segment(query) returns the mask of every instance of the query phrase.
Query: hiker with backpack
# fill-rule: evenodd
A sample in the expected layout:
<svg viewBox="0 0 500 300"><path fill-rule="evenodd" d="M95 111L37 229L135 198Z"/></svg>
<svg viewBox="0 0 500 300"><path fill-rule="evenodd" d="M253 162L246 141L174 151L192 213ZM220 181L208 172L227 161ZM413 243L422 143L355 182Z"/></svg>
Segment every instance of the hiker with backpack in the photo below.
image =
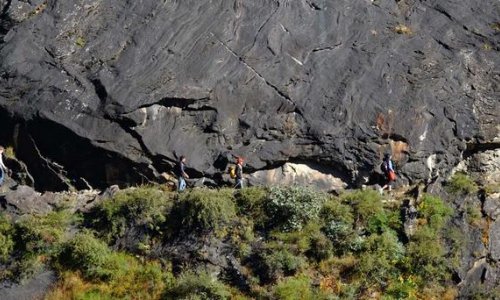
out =
<svg viewBox="0 0 500 300"><path fill-rule="evenodd" d="M186 187L186 183L185 179L188 179L189 177L185 171L185 166L186 160L185 156L180 156L179 160L176 166L175 171L178 181L177 191L180 192L184 191Z"/></svg>
<svg viewBox="0 0 500 300"><path fill-rule="evenodd" d="M2 185L5 179L5 174L9 172L9 170L5 165L3 161L3 153L5 149L3 146L0 146L0 186Z"/></svg>
<svg viewBox="0 0 500 300"><path fill-rule="evenodd" d="M236 179L235 180L235 184L234 188L237 189L241 189L244 187L243 180L243 168L242 166L244 161L243 158L239 157L237 157L236 162L236 167L231 171L231 170L229 171L235 173L234 174L234 175L230 173L232 178Z"/></svg>
<svg viewBox="0 0 500 300"><path fill-rule="evenodd" d="M392 158L390 154L386 153L384 156L384 158L380 168L381 168L381 170L384 174L386 181L385 180L385 185L380 189L380 193L382 194L384 189L388 189L389 193L392 189L392 183L396 180L396 176L394 168L394 164L391 159Z"/></svg>

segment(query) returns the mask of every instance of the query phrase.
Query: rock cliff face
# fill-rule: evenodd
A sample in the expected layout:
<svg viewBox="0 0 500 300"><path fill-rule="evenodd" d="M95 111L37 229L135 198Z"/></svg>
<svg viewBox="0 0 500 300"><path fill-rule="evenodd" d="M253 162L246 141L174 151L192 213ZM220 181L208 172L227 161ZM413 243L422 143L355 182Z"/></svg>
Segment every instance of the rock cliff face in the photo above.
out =
<svg viewBox="0 0 500 300"><path fill-rule="evenodd" d="M217 179L232 154L246 157L248 172L280 167L286 162L305 162L310 165L319 164L331 174L343 173L348 185L368 176L377 167L384 152L392 151L397 161L402 179L408 181L422 180L449 172L466 155L497 148L500 142L499 72L500 6L498 1L409 0L333 1L311 0L216 0L212 1L144 0L139 1L97 0L1 0L0 59L0 142L13 145L18 159L26 163L38 189L57 190L114 184L146 182L169 170L177 155L187 155L190 175Z"/></svg>

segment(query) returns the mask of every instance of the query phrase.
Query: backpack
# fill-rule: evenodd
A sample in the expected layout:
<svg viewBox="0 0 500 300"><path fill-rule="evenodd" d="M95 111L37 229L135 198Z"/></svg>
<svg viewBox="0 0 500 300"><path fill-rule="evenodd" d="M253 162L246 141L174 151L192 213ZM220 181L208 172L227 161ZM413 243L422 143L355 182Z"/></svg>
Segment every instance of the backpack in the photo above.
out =
<svg viewBox="0 0 500 300"><path fill-rule="evenodd" d="M380 166L381 171L385 174L389 173L388 172L388 166L386 162L384 160Z"/></svg>
<svg viewBox="0 0 500 300"><path fill-rule="evenodd" d="M236 177L236 167L234 166L230 166L229 169L229 174L232 179L235 179Z"/></svg>

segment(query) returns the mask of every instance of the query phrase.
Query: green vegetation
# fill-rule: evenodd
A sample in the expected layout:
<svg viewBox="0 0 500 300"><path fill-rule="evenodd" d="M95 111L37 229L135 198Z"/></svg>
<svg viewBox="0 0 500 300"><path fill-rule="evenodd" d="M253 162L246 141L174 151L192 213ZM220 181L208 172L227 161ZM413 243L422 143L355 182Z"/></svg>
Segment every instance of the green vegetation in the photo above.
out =
<svg viewBox="0 0 500 300"><path fill-rule="evenodd" d="M206 272L201 272L198 274L188 271L181 274L174 285L166 291L166 299L185 299L216 300L231 299L231 293L229 288Z"/></svg>
<svg viewBox="0 0 500 300"><path fill-rule="evenodd" d="M453 194L473 194L477 192L478 188L477 184L464 173L460 172L456 172L450 179L447 184L447 191Z"/></svg>
<svg viewBox="0 0 500 300"><path fill-rule="evenodd" d="M78 216L63 208L43 216L23 216L14 222L4 216L0 216L0 263L5 265L0 274L3 278L29 275L46 266L58 271L59 280L45 299L357 299L377 296L382 299L417 299L446 298L454 294L451 267L457 265L463 241L459 231L450 231L449 221L454 211L437 196L424 195L418 205L419 217L414 235L408 240L404 234L398 205L386 203L376 191L354 191L334 196L299 187L252 188L236 191L229 189L195 189L179 194L152 185L119 191L113 198L99 203L91 212ZM217 263L219 259L228 265L222 267Z"/></svg>
<svg viewBox="0 0 500 300"><path fill-rule="evenodd" d="M14 244L12 237L13 231L12 225L10 221L7 216L0 214L0 263L6 262L9 258L12 252ZM1 273L0 278L2 278Z"/></svg>
<svg viewBox="0 0 500 300"><path fill-rule="evenodd" d="M180 198L173 210L173 214L181 221L177 226L184 231L195 231L204 232L212 230L218 233L236 217L236 208L232 190L228 189L215 190L203 189L195 189L182 194Z"/></svg>
<svg viewBox="0 0 500 300"><path fill-rule="evenodd" d="M327 199L326 195L316 192L310 188L298 187L285 188L283 187L274 187L270 189L268 197L267 208L267 213L273 218L269 218L271 227L276 227L285 231L301 229L308 221L317 219L323 205Z"/></svg>
<svg viewBox="0 0 500 300"><path fill-rule="evenodd" d="M119 239L124 238L130 231L141 230L142 239L129 246L129 250L136 251L147 251L152 241L156 238L162 237L164 228L170 211L173 205L173 195L166 193L159 189L154 187L140 187L118 192L113 198L98 205L93 211L88 226L95 229L99 232L99 236L109 243L114 243Z"/></svg>
<svg viewBox="0 0 500 300"><path fill-rule="evenodd" d="M84 37L80 36L76 39L75 43L77 46L81 48L85 47L87 42Z"/></svg>

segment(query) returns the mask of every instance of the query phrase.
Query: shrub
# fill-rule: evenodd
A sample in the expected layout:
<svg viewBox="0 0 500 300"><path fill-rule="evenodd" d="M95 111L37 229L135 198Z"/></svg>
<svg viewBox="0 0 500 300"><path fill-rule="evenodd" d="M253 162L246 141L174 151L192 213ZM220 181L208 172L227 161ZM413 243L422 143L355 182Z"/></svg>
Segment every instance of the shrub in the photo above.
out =
<svg viewBox="0 0 500 300"><path fill-rule="evenodd" d="M416 294L417 294L418 286L416 282L414 281L412 275L405 278L402 276L396 280L392 280L386 289L385 296L391 296L383 299L417 299Z"/></svg>
<svg viewBox="0 0 500 300"><path fill-rule="evenodd" d="M302 256L293 254L289 249L284 248L278 249L269 249L262 256L263 262L265 267L266 273L265 275L270 279L275 279L284 275L286 276L293 275L299 271L308 264Z"/></svg>
<svg viewBox="0 0 500 300"><path fill-rule="evenodd" d="M319 232L310 237L310 249L306 253L307 256L314 259L318 262L330 258L333 254L333 247L331 242L325 235Z"/></svg>
<svg viewBox="0 0 500 300"><path fill-rule="evenodd" d="M267 198L268 191L266 189L258 187L251 187L239 190L235 195L238 210L238 214L250 217L253 221L257 228L264 228L267 218L265 211L265 205Z"/></svg>
<svg viewBox="0 0 500 300"><path fill-rule="evenodd" d="M166 216L170 211L173 204L172 195L152 187L143 186L118 192L113 198L103 202L94 209L93 214L90 221L93 228L98 229L101 234L108 242L112 242L124 236L129 228L139 229L144 234L149 236L162 234L162 229L166 220Z"/></svg>
<svg viewBox="0 0 500 300"><path fill-rule="evenodd" d="M384 210L373 215L369 218L367 224L367 228L366 228L369 233L376 233L380 234L389 230L394 230L396 231L400 229L402 224L400 217L400 213L397 211L390 211L388 212Z"/></svg>
<svg viewBox="0 0 500 300"><path fill-rule="evenodd" d="M424 278L437 281L449 277L447 263L444 257L445 253L445 250L440 237L435 230L427 226L417 230L407 246L407 251L406 268L410 270L411 273L422 276Z"/></svg>
<svg viewBox="0 0 500 300"><path fill-rule="evenodd" d="M325 203L321 210L320 215L321 219L327 222L331 221L340 222L344 224L353 224L354 220L353 211L350 205L343 204L339 198L332 198Z"/></svg>
<svg viewBox="0 0 500 300"><path fill-rule="evenodd" d="M350 193L346 193L342 198L349 203L354 206L354 214L356 218L361 224L366 226L368 221L371 217L384 212L383 204L381 195L377 191L371 190L360 190Z"/></svg>
<svg viewBox="0 0 500 300"><path fill-rule="evenodd" d="M299 187L274 187L270 189L269 199L266 210L269 216L271 217L269 226L274 227L278 227L283 230L286 231L300 230L307 222L318 218L320 211L327 199L326 194L317 192L309 188Z"/></svg>
<svg viewBox="0 0 500 300"><path fill-rule="evenodd" d="M119 275L115 275L112 281L100 282L88 281L82 277L80 271L64 271L59 274L59 280L51 291L47 294L45 299L55 300L78 299L160 299L167 285L171 284L173 277L168 271L164 272L159 264L154 262L141 263L133 257L122 254L114 254L121 257L120 259L123 264L118 270Z"/></svg>
<svg viewBox="0 0 500 300"><path fill-rule="evenodd" d="M6 263L9 258L12 252L14 246L14 242L12 237L13 233L13 227L10 221L6 215L0 214L0 263Z"/></svg>
<svg viewBox="0 0 500 300"><path fill-rule="evenodd" d="M111 278L118 268L112 258L112 252L105 243L95 238L93 234L85 230L84 232L78 233L72 240L68 242L61 256L61 263L68 265L73 268L81 271L84 277L91 280L107 280Z"/></svg>
<svg viewBox="0 0 500 300"><path fill-rule="evenodd" d="M446 188L448 192L455 194L472 194L477 192L478 191L478 187L476 183L469 178L466 174L461 172L456 172L450 179L447 183Z"/></svg>
<svg viewBox="0 0 500 300"><path fill-rule="evenodd" d="M332 255L332 246L331 242L321 231L320 225L314 222L310 222L301 230L289 232L272 232L270 237L278 241L274 244L288 249L293 252L300 255L305 254L309 257L319 261Z"/></svg>
<svg viewBox="0 0 500 300"><path fill-rule="evenodd" d="M311 279L303 274L298 276L284 279L277 284L274 290L274 295L276 299L289 300L299 300L318 299L315 294L311 286Z"/></svg>
<svg viewBox="0 0 500 300"><path fill-rule="evenodd" d="M385 284L389 279L398 277L399 273L398 266L403 259L404 258L405 250L404 246L399 242L395 233L390 230L379 235L373 235L367 238L365 245L365 252L360 257L359 265L358 267L359 275L371 282L375 282L381 285Z"/></svg>
<svg viewBox="0 0 500 300"><path fill-rule="evenodd" d="M472 226L480 227L482 219L482 215L481 208L476 205L471 204L467 205L465 210L467 222Z"/></svg>
<svg viewBox="0 0 500 300"><path fill-rule="evenodd" d="M173 226L184 229L182 230L193 231L197 230L203 232L210 230L217 231L228 224L236 218L236 208L233 196L233 190L229 189L214 190L204 189L194 189L182 194L181 198L174 208L172 214L181 222Z"/></svg>
<svg viewBox="0 0 500 300"><path fill-rule="evenodd" d="M164 299L189 299L212 300L230 299L231 295L230 290L223 284L206 272L202 272L198 274L191 271L188 271L181 274L174 285L167 292Z"/></svg>
<svg viewBox="0 0 500 300"><path fill-rule="evenodd" d="M358 237L353 229L351 224L346 224L341 222L337 222L332 220L326 224L322 229L325 234L332 242L335 250L337 254L343 254L347 253L351 251L355 251L359 248L357 245Z"/></svg>
<svg viewBox="0 0 500 300"><path fill-rule="evenodd" d="M441 230L453 213L453 209L448 206L443 200L438 197L427 194L425 194L422 198L421 202L418 206L419 213L420 217L425 218L430 227L436 230Z"/></svg>
<svg viewBox="0 0 500 300"><path fill-rule="evenodd" d="M79 221L79 217L67 211L63 210L64 211L51 212L44 216L23 215L15 224L15 232L16 247L19 252L24 253L28 255L33 254L46 254L51 255L56 253L59 249L59 246L69 237L66 233L67 228L74 223Z"/></svg>

